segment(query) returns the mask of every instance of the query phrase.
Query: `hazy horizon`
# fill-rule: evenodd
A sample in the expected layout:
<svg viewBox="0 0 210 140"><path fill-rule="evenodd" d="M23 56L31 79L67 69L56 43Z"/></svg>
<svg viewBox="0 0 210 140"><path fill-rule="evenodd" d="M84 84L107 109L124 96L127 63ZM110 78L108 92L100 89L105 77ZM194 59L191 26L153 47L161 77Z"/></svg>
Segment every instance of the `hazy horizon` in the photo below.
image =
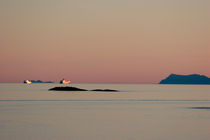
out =
<svg viewBox="0 0 210 140"><path fill-rule="evenodd" d="M109 82L77 82L71 81L71 84L80 84L78 83L83 84L81 83L86 84L159 84L160 82L161 81L165 79L172 74L178 75L174 73L172 73L166 77L162 78L159 82L155 83L147 83L131 82L122 81L120 82L111 82L113 83ZM31 80L38 81L39 80L43 82L47 82L60 83L60 80L64 79L66 78L61 78L63 79L58 80L54 80L48 81L50 80L35 79L27 79L27 80ZM12 82L11 81L9 82L5 81L1 82L0 80L0 83L21 83L25 80L26 80L25 78L24 80L20 81ZM201 84L186 84L189 85L203 85ZM205 76L207 75L198 74L198 75ZM188 74L191 75L195 75L193 74ZM36 82L35 84L37 84Z"/></svg>
<svg viewBox="0 0 210 140"><path fill-rule="evenodd" d="M171 73L180 74L192 74L196 73L210 77L210 7L210 1L202 0L138 0L132 0L128 1L124 0L106 0L91 1L81 0L72 0L68 1L64 0L39 0L35 1L31 0L0 0L0 17L1 21L0 26L0 64L1 68L0 73L0 82L20 82L26 79L49 81L58 81L64 78L68 79L76 83L157 83Z"/></svg>

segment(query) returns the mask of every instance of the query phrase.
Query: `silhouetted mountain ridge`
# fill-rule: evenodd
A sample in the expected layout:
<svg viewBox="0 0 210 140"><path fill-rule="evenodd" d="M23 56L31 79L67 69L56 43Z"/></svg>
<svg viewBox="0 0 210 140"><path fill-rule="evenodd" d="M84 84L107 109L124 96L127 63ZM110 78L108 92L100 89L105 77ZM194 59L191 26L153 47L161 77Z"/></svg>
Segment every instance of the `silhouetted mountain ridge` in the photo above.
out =
<svg viewBox="0 0 210 140"><path fill-rule="evenodd" d="M35 80L31 80L32 83L54 83L51 81L47 81Z"/></svg>
<svg viewBox="0 0 210 140"><path fill-rule="evenodd" d="M161 81L160 80L160 84L210 84L210 78L206 77L208 76L198 74L184 75L170 74L169 76Z"/></svg>

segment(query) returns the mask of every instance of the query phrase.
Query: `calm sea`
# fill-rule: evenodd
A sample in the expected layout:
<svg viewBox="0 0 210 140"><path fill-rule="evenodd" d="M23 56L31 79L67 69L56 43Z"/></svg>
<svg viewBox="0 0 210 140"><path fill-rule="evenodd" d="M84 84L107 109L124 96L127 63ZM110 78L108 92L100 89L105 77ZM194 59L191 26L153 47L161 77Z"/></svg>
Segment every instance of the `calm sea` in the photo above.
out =
<svg viewBox="0 0 210 140"><path fill-rule="evenodd" d="M210 140L210 85L157 85L153 84L149 85L143 84L72 84L72 86L88 89L116 89L121 92L68 92L48 91L48 89L60 85L56 84L33 84L29 85L23 84L8 84L0 83L0 140Z"/></svg>

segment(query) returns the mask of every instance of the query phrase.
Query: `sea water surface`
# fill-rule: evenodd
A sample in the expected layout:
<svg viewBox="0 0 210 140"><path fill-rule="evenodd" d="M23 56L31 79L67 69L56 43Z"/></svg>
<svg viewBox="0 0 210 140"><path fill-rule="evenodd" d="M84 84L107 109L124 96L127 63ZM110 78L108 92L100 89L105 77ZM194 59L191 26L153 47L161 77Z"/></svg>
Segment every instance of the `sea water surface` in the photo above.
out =
<svg viewBox="0 0 210 140"><path fill-rule="evenodd" d="M3 140L210 140L210 85L163 85L153 84L149 85L143 84L72 84L72 86L87 89L116 89L121 92L102 92L84 91L80 92L64 91L48 91L48 89L57 86L63 86L56 84L33 84L29 85L18 83L13 84L0 83L0 139Z"/></svg>

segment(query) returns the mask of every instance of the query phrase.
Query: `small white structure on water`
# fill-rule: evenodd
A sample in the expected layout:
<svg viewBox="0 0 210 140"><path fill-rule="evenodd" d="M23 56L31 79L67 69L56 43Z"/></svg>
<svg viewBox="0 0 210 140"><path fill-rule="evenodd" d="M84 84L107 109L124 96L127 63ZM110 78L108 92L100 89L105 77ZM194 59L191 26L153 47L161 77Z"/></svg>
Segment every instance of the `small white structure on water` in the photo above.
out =
<svg viewBox="0 0 210 140"><path fill-rule="evenodd" d="M60 84L70 84L72 82L69 80L62 79L60 82Z"/></svg>
<svg viewBox="0 0 210 140"><path fill-rule="evenodd" d="M24 83L26 84L30 84L33 83L29 80L24 80Z"/></svg>

